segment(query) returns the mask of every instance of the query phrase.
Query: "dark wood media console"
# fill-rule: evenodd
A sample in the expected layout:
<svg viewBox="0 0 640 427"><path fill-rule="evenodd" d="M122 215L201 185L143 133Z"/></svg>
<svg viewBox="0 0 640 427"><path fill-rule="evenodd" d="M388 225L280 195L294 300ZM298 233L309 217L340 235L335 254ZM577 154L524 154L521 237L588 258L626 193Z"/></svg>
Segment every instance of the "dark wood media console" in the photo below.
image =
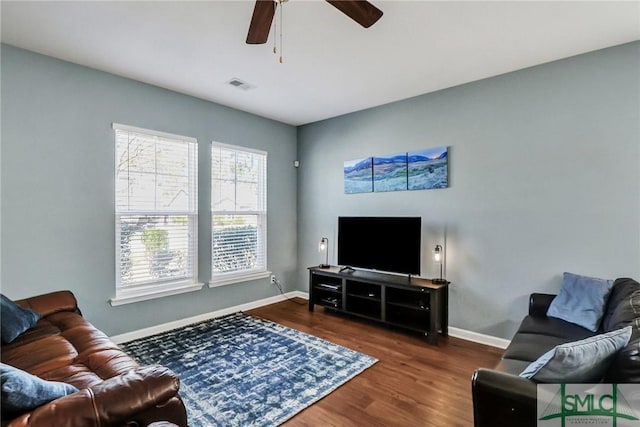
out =
<svg viewBox="0 0 640 427"><path fill-rule="evenodd" d="M313 311L316 304L332 310L423 333L431 344L437 344L438 334L445 336L448 334L448 284L435 284L425 279L366 271L340 272L338 267L322 268L309 266L309 311Z"/></svg>

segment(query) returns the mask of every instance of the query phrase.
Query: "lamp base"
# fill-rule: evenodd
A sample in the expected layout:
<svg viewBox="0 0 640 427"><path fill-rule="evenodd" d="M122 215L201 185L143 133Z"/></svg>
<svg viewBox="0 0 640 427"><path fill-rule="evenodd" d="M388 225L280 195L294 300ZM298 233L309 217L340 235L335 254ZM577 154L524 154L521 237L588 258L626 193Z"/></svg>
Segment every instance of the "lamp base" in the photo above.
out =
<svg viewBox="0 0 640 427"><path fill-rule="evenodd" d="M430 281L434 284L446 284L450 283L445 279L441 278L435 278Z"/></svg>
<svg viewBox="0 0 640 427"><path fill-rule="evenodd" d="M327 269L331 267L329 264L320 264L318 267L318 268Z"/></svg>

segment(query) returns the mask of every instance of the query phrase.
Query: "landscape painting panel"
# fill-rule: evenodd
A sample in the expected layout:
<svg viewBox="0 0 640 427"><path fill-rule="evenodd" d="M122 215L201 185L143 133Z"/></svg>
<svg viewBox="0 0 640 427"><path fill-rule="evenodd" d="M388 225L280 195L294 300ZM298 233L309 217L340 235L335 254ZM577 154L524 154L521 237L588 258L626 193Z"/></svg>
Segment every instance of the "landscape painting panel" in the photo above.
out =
<svg viewBox="0 0 640 427"><path fill-rule="evenodd" d="M442 188L448 187L448 147L437 147L408 153L408 189L412 190Z"/></svg>
<svg viewBox="0 0 640 427"><path fill-rule="evenodd" d="M366 193L373 191L373 183L372 178L373 174L372 163L372 157L358 159L344 162L344 190L345 194Z"/></svg>
<svg viewBox="0 0 640 427"><path fill-rule="evenodd" d="M374 192L400 191L407 190L407 153L400 153L398 154L373 158L373 172Z"/></svg>

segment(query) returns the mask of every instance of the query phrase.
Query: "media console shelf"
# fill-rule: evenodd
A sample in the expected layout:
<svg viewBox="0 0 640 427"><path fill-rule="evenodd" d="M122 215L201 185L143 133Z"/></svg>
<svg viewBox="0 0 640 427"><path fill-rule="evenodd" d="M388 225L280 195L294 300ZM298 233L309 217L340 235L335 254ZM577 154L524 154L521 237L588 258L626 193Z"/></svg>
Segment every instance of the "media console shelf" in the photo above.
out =
<svg viewBox="0 0 640 427"><path fill-rule="evenodd" d="M338 267L322 268L309 266L309 311L313 311L316 304L337 312L341 312L367 319L423 333L431 344L437 345L438 333L444 336L448 335L448 284L434 284L430 280L368 271L340 272Z"/></svg>

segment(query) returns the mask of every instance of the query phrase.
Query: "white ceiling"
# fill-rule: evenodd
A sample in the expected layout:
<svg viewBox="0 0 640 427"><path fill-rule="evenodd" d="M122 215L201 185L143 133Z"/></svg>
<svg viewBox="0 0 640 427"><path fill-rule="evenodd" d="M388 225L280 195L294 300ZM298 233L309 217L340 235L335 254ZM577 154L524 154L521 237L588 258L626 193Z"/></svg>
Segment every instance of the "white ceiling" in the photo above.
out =
<svg viewBox="0 0 640 427"><path fill-rule="evenodd" d="M266 45L246 45L245 40L254 1L119 1L107 2L59 1L35 2L3 0L1 4L1 42L187 94L293 125L308 123L579 54L640 39L640 1L578 1L527 2L521 1L371 1L385 13L370 29L364 29L322 0L291 0L283 6L283 65L273 53L273 35ZM230 78L238 78L256 87L246 91L227 85Z"/></svg>

